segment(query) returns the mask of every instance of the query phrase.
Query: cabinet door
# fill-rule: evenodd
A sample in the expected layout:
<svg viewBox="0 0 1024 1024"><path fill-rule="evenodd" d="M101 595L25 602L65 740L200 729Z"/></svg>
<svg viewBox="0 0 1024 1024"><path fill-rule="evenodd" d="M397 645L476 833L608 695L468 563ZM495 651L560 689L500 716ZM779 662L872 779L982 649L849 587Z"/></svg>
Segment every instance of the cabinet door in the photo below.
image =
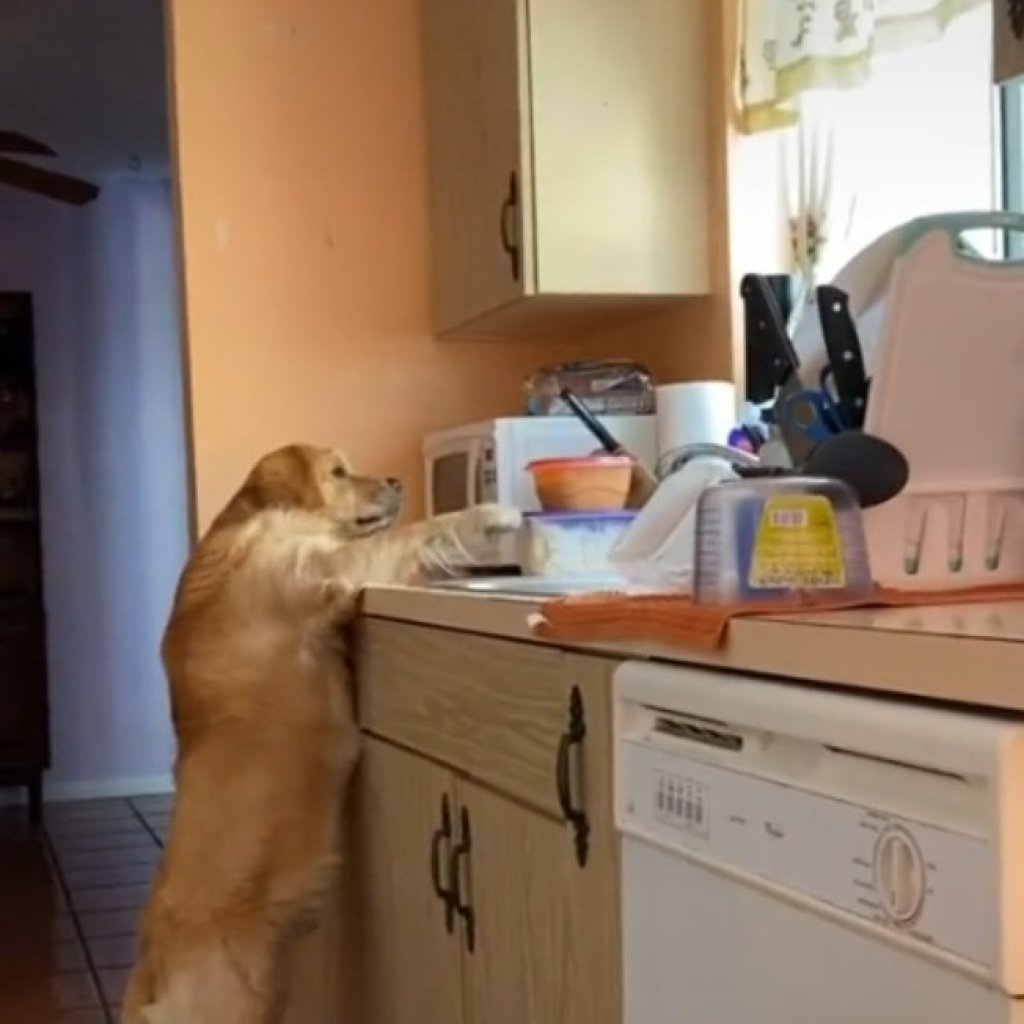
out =
<svg viewBox="0 0 1024 1024"><path fill-rule="evenodd" d="M435 322L440 332L465 323L522 297L530 269L524 265L529 247L524 236L524 205L528 205L528 181L524 181L521 125L528 121L525 64L525 5L522 0L427 0L421 7L423 22L423 52L428 101L428 139L430 162Z"/></svg>
<svg viewBox="0 0 1024 1024"><path fill-rule="evenodd" d="M473 912L474 950L463 954L468 1024L621 1024L620 965L618 953L618 875L610 842L594 842L585 868L578 865L571 836L564 824L460 779L459 786L460 818L468 819L470 849L459 869L461 894ZM465 942L468 923L459 921Z"/></svg>
<svg viewBox="0 0 1024 1024"><path fill-rule="evenodd" d="M1014 0L994 0L993 11L994 53L994 77L997 84L1006 83L1024 74L1024 5Z"/></svg>
<svg viewBox="0 0 1024 1024"><path fill-rule="evenodd" d="M456 934L447 932L444 902L434 892L431 853L442 816L442 802L451 801L452 775L446 770L384 742L367 738L355 786L353 875L358 881L356 891L348 894L355 904L352 941L343 943L339 956L358 958L359 991L350 994L361 1003L361 1024L457 1024L462 1019L461 954ZM449 843L438 841L436 863L446 886Z"/></svg>

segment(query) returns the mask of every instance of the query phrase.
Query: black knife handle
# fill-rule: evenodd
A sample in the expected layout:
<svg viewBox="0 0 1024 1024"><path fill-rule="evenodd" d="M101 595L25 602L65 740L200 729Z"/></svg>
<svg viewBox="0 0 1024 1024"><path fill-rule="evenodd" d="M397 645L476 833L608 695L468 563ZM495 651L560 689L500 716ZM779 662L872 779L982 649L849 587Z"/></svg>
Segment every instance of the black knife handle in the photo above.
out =
<svg viewBox="0 0 1024 1024"><path fill-rule="evenodd" d="M796 374L799 368L799 359L786 328L778 301L765 275L750 273L741 278L740 293L744 303L748 326L765 350L770 354L775 386L780 387Z"/></svg>
<svg viewBox="0 0 1024 1024"><path fill-rule="evenodd" d="M835 285L822 285L815 290L824 344L836 392L836 398L845 423L849 428L862 429L865 419L868 384L859 336L849 308L849 295Z"/></svg>

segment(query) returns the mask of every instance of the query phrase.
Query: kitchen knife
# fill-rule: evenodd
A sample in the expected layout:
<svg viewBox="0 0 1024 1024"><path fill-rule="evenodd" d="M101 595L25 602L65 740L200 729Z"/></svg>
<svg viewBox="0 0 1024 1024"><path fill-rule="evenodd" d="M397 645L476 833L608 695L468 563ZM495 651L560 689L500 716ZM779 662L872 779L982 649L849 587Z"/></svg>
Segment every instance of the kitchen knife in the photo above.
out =
<svg viewBox="0 0 1024 1024"><path fill-rule="evenodd" d="M786 328L775 294L764 275L750 273L743 276L740 285L740 293L744 303L748 338L766 353L771 361L773 383L777 389L798 373L799 360Z"/></svg>
<svg viewBox="0 0 1024 1024"><path fill-rule="evenodd" d="M864 423L869 383L866 374L858 332L849 309L849 295L841 289L831 285L821 285L816 290L818 313L835 392L836 401L846 426L853 429L862 429Z"/></svg>

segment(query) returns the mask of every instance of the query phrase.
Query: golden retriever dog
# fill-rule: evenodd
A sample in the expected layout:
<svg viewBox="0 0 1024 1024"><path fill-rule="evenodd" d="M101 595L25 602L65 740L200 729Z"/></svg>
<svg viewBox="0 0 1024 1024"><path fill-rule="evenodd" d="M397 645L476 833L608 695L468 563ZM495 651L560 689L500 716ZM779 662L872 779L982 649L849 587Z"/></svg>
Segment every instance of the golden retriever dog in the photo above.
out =
<svg viewBox="0 0 1024 1024"><path fill-rule="evenodd" d="M182 574L162 648L177 738L176 802L164 858L142 918L140 954L125 995L122 1024L270 1024L280 1018L286 997L283 983L289 952L301 931L316 921L339 849L339 820L346 782L358 756L359 736L351 707L344 626L353 619L360 590L370 583L411 583L426 569L484 552L494 537L520 526L518 510L485 505L386 532L401 508L399 484L354 475L345 457L334 451L294 445L262 458L201 540Z"/></svg>

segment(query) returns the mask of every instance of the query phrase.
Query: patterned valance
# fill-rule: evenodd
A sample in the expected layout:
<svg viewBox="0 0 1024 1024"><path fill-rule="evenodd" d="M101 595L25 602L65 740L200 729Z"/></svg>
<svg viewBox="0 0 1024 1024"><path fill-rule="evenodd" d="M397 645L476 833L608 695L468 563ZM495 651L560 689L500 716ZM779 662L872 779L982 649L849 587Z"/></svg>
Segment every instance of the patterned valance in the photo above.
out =
<svg viewBox="0 0 1024 1024"><path fill-rule="evenodd" d="M867 79L873 55L939 37L953 18L990 0L742 0L739 88L743 127L749 133L793 125L797 119L796 99L810 90L853 87Z"/></svg>

